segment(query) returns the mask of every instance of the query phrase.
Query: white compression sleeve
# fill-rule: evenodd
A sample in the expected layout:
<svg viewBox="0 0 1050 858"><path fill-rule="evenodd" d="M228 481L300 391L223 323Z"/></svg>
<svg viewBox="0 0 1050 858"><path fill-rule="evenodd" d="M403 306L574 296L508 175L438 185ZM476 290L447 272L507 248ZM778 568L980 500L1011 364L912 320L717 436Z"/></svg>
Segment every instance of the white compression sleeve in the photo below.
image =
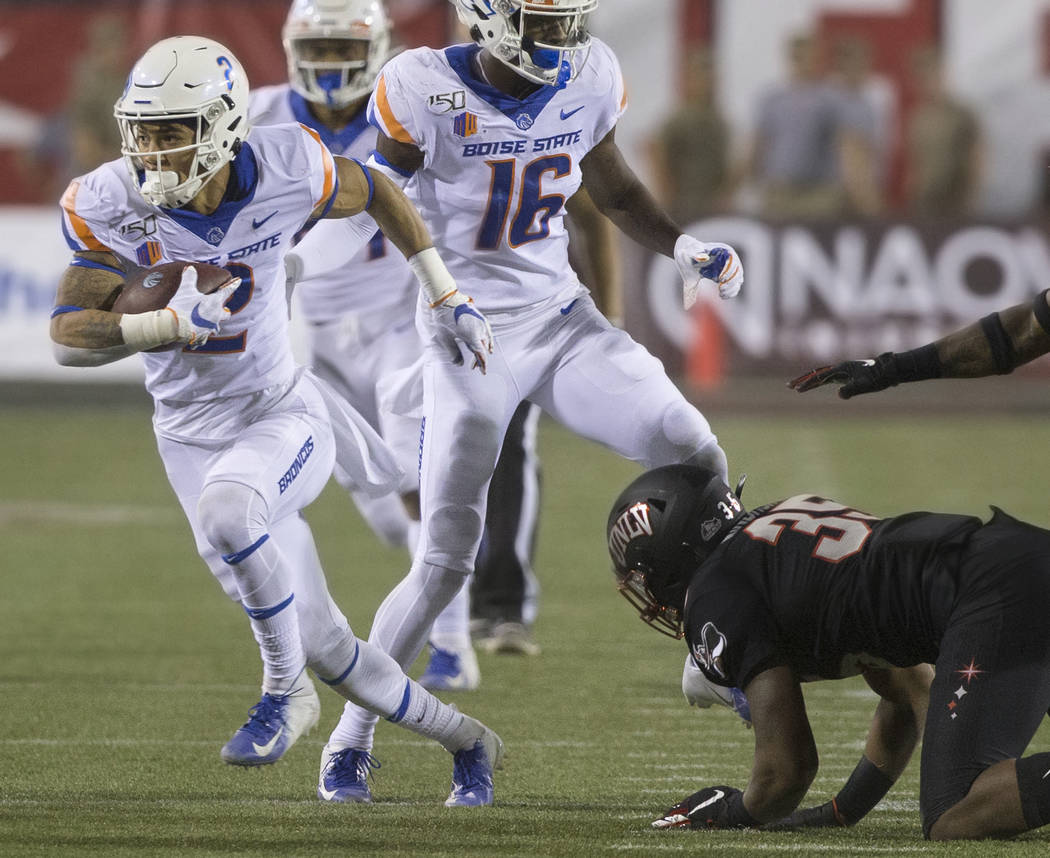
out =
<svg viewBox="0 0 1050 858"><path fill-rule="evenodd" d="M379 230L375 220L364 211L350 217L319 221L295 247L291 252L302 262L297 278L298 282L308 280L344 266L371 238Z"/></svg>

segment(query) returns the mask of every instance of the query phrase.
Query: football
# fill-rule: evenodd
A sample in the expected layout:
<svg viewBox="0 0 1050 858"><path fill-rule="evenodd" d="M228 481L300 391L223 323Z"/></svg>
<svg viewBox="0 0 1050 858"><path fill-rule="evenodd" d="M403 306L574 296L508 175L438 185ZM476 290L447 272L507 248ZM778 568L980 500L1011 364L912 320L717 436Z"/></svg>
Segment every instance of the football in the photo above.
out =
<svg viewBox="0 0 1050 858"><path fill-rule="evenodd" d="M133 314L153 311L165 307L177 291L183 269L188 265L193 265L198 275L197 290L204 294L210 294L229 282L233 277L227 269L204 263L175 261L141 269L127 279L112 307L112 312Z"/></svg>

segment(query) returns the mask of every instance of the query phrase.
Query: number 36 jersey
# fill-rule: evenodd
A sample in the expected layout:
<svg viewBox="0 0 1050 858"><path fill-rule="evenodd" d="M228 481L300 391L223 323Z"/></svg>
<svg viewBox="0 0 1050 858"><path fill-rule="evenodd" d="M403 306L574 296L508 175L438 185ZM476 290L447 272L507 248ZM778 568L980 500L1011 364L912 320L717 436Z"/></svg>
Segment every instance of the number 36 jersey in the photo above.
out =
<svg viewBox="0 0 1050 858"><path fill-rule="evenodd" d="M148 204L134 186L122 160L111 161L71 183L62 200L64 234L72 250L107 251L141 266L174 261L206 262L226 268L242 282L226 305L232 312L219 331L200 349L177 348L156 352L143 352L147 388L156 401L201 402L259 391L290 382L295 369L288 337L288 311L283 260L295 236L308 222L315 207L332 203L338 187L333 157L315 133L297 124L252 129L232 163L225 199L213 214L206 216L183 209L163 209Z"/></svg>
<svg viewBox="0 0 1050 858"><path fill-rule="evenodd" d="M587 63L563 90L545 86L521 100L505 95L480 77L477 45L459 45L440 50L421 48L402 53L384 66L369 104L369 119L393 140L420 148L424 162L404 190L423 214L440 254L462 290L473 296L486 313L506 311L546 300L578 284L568 260L563 204L581 185L580 161L615 126L627 103L619 64L608 46L594 38Z"/></svg>
<svg viewBox="0 0 1050 858"><path fill-rule="evenodd" d="M685 604L685 635L694 661L714 683L743 688L758 672L788 664L802 680L833 679L856 674L865 667L907 666L934 661L959 589L959 551L983 523L976 517L920 512L880 519L817 496L801 495L751 511L720 546L701 564L690 583Z"/></svg>

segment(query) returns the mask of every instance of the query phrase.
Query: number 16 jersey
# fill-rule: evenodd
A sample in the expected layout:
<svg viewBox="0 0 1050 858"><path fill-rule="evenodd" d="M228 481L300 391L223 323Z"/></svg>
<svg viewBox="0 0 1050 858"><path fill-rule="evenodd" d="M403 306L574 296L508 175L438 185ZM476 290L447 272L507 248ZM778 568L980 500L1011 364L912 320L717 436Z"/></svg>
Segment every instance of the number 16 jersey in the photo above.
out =
<svg viewBox="0 0 1050 858"><path fill-rule="evenodd" d="M417 146L425 160L404 190L421 211L441 255L460 288L475 299L487 314L504 312L550 299L579 284L568 262L568 239L563 221L565 202L581 185L580 161L615 126L627 103L619 62L607 46L594 38L587 62L565 89L544 86L522 100L503 94L480 77L477 45L459 45L440 50L421 48L402 53L384 66L369 104L369 120L395 141Z"/></svg>

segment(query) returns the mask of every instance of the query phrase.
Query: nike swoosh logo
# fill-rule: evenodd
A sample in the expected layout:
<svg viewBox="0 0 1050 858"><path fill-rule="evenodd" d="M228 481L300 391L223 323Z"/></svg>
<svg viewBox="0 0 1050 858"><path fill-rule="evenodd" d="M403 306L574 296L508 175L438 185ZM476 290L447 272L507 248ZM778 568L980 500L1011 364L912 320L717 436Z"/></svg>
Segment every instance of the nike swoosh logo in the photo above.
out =
<svg viewBox="0 0 1050 858"><path fill-rule="evenodd" d="M264 225L266 222L278 213L278 211L275 211L266 217L260 220L253 218L252 223L253 229L257 229Z"/></svg>
<svg viewBox="0 0 1050 858"><path fill-rule="evenodd" d="M1042 779L1046 779L1049 775L1050 777L1050 770L1048 770L1042 777Z"/></svg>
<svg viewBox="0 0 1050 858"><path fill-rule="evenodd" d="M267 756L274 748L284 731L284 726L282 725L272 739L264 745L259 745L253 742L252 746L254 750L260 757Z"/></svg>
<svg viewBox="0 0 1050 858"><path fill-rule="evenodd" d="M560 313L564 316L569 314L579 299L574 299L570 304L560 309Z"/></svg>
<svg viewBox="0 0 1050 858"><path fill-rule="evenodd" d="M694 809L689 812L689 816L691 816L698 811L724 798L725 794L723 790L716 790L714 794L709 799L698 805Z"/></svg>
<svg viewBox="0 0 1050 858"><path fill-rule="evenodd" d="M329 790L320 785L319 784L318 791L322 799L326 801L331 801L337 794L338 790Z"/></svg>
<svg viewBox="0 0 1050 858"><path fill-rule="evenodd" d="M207 328L213 330L217 330L217 325L201 316L198 312L199 305L195 305L191 312L191 320L193 324L199 327Z"/></svg>
<svg viewBox="0 0 1050 858"><path fill-rule="evenodd" d="M586 106L584 105L573 110L566 112L563 108L560 112L560 116L561 120L565 120L569 118L581 110Z"/></svg>

